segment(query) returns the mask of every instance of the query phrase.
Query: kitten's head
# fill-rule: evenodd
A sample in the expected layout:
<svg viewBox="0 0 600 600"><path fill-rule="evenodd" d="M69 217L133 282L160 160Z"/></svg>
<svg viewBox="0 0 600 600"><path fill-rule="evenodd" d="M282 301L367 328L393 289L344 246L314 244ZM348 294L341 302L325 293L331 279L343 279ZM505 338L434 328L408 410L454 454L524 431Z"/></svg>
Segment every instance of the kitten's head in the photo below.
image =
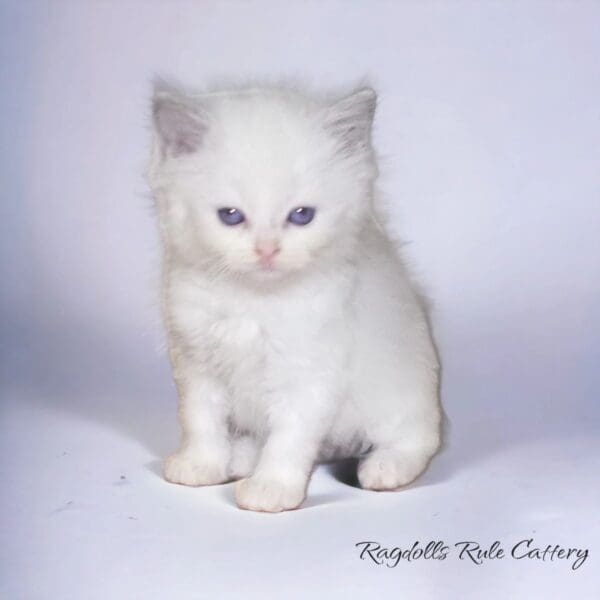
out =
<svg viewBox="0 0 600 600"><path fill-rule="evenodd" d="M193 95L172 88L156 86L153 107L155 142L149 178L158 204L165 242L178 259L224 274L259 281L276 279L341 260L352 253L359 230L370 210L372 184L377 174L370 138L376 97L371 89L365 88L334 102L312 99L291 91L274 88L247 89L228 92Z"/></svg>

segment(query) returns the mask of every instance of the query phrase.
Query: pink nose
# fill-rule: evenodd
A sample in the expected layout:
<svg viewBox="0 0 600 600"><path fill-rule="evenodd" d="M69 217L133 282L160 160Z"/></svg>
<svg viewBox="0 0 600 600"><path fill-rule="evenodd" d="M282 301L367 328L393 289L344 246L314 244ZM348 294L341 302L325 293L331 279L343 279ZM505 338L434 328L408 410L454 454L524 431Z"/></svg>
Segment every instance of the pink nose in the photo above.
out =
<svg viewBox="0 0 600 600"><path fill-rule="evenodd" d="M268 264L272 262L275 256L280 252L280 248L276 242L268 241L262 241L256 243L255 247L255 251L258 256L260 261Z"/></svg>

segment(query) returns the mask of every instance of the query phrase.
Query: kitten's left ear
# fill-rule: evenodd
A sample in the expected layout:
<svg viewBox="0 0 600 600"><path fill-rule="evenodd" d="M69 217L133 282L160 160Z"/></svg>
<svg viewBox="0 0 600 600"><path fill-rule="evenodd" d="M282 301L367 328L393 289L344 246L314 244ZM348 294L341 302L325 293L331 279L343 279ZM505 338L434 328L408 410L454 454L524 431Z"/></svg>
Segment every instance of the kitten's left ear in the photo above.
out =
<svg viewBox="0 0 600 600"><path fill-rule="evenodd" d="M175 157L192 153L199 149L201 145L208 126L208 119L198 100L192 98L173 88L161 83L155 83L152 108L154 127L160 144L163 157L169 155Z"/></svg>
<svg viewBox="0 0 600 600"><path fill-rule="evenodd" d="M376 92L372 88L364 87L335 103L326 110L326 128L340 141L340 150L349 154L357 150L366 148L370 145L371 131L377 100Z"/></svg>

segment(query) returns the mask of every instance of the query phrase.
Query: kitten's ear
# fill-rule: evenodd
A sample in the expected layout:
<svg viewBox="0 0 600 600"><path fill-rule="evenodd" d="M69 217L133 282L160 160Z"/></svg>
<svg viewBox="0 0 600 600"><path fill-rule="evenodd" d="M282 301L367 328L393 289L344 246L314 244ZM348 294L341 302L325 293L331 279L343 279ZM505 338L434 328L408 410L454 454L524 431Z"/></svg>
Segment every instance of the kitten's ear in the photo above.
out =
<svg viewBox="0 0 600 600"><path fill-rule="evenodd" d="M200 148L208 125L207 115L201 106L199 101L191 98L176 90L161 83L155 83L152 109L154 126L161 148L163 157L170 156L176 157L194 152Z"/></svg>
<svg viewBox="0 0 600 600"><path fill-rule="evenodd" d="M377 100L376 92L372 88L364 87L335 103L326 110L326 128L339 140L341 152L350 154L359 149L363 149L369 146L372 126Z"/></svg>

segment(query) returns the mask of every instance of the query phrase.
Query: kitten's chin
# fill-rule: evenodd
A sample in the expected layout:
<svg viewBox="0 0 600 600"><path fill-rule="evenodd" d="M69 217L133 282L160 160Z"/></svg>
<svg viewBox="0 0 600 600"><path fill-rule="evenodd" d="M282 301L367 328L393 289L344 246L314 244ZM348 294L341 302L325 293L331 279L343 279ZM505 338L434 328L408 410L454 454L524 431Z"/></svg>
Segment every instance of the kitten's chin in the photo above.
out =
<svg viewBox="0 0 600 600"><path fill-rule="evenodd" d="M238 272L245 280L254 285L260 285L271 286L280 282L286 281L291 278L298 275L301 270L299 267L295 268L277 266L277 265L267 267L256 265Z"/></svg>

